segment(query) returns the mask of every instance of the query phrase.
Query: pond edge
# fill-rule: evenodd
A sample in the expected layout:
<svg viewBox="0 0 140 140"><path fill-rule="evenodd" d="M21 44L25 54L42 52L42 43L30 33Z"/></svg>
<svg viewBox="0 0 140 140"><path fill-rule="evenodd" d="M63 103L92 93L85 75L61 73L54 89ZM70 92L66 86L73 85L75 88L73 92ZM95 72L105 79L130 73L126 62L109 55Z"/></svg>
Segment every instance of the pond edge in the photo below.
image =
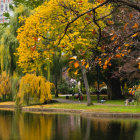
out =
<svg viewBox="0 0 140 140"><path fill-rule="evenodd" d="M45 112L50 113L48 112L53 113L73 113L78 114L85 117L103 118L140 118L140 113L124 113L108 112L88 112L85 110L69 109L64 109L48 108L37 108L29 107L31 108L27 107L17 108L11 105L0 105L0 110L6 110L4 111L10 110L14 111L15 110L21 110L23 112L28 112L32 113L34 112L43 113L47 113Z"/></svg>

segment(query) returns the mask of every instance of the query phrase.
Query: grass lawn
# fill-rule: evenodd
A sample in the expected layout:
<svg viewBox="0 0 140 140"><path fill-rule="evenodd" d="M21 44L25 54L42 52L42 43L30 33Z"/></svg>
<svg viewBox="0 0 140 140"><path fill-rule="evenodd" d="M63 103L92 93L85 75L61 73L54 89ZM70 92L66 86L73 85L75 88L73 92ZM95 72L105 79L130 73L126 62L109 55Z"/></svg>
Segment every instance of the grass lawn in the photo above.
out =
<svg viewBox="0 0 140 140"><path fill-rule="evenodd" d="M121 112L128 113L140 113L140 106L132 105L125 106L124 100L108 100L103 104L96 104L97 102L97 100L92 100L95 105L88 106L85 104L79 104L79 101L78 100L74 100L78 102L76 103L77 102L71 103L56 103L40 105L36 105L24 106L27 108L48 108L65 109L70 109L83 110L89 112L118 112L123 113ZM14 102L1 102L0 105L14 105ZM60 97L61 99L65 99L65 97ZM83 97L86 98L86 96ZM85 102L87 101L82 101ZM95 98L94 96L93 98Z"/></svg>
<svg viewBox="0 0 140 140"><path fill-rule="evenodd" d="M52 104L42 105L37 105L26 107L27 108L49 108L64 109L70 109L83 110L87 112L112 112L116 113L116 112L120 113L118 112L123 113L140 113L140 107L138 106L116 106L100 105L95 105L87 106L84 104L78 104L62 103L56 103Z"/></svg>

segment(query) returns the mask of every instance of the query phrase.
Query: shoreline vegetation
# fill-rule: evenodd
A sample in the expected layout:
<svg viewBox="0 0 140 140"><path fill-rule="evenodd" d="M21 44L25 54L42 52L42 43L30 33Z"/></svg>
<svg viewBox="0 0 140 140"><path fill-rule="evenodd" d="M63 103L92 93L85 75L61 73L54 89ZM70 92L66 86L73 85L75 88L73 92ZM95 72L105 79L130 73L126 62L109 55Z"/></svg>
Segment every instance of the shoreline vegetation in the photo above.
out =
<svg viewBox="0 0 140 140"><path fill-rule="evenodd" d="M24 106L20 108L18 108L15 106L15 102L0 102L0 110L5 110L14 111L18 109L19 109L23 112L38 113L44 114L45 113L74 113L87 117L93 117L110 118L140 118L140 113L139 106L133 105L126 106L121 104L119 104L117 105L112 103L112 104L105 103L105 104L94 103L94 105L90 106L86 106L86 103L76 101L78 102L73 103L67 102L58 102L50 104L34 105L28 106ZM66 99L65 101L67 101Z"/></svg>

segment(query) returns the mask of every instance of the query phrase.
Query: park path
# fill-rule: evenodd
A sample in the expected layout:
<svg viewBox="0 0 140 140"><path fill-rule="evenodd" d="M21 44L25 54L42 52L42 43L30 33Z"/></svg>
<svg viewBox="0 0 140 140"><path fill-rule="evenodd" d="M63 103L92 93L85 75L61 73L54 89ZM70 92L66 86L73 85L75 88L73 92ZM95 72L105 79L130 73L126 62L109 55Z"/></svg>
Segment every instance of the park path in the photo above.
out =
<svg viewBox="0 0 140 140"><path fill-rule="evenodd" d="M55 98L54 100L61 103L68 103L72 104L70 103L75 104L85 104L85 105L88 103L81 101L77 100L63 99L59 99ZM102 103L104 104L100 103L93 102L94 105L98 105L107 106L125 106L125 104L123 105L114 104Z"/></svg>

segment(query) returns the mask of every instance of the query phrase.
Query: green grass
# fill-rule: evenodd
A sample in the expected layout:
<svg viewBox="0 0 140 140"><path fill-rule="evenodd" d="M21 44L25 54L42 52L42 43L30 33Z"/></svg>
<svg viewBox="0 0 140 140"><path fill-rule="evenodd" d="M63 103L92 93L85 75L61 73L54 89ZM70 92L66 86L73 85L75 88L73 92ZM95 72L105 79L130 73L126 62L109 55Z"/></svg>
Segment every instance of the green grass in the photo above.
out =
<svg viewBox="0 0 140 140"><path fill-rule="evenodd" d="M103 104L109 104L120 105L124 105L125 103L125 98L124 100L105 100L107 101ZM93 103L97 103L97 96L95 95L91 95L91 99ZM60 96L57 98L55 98L53 95L53 99L62 99L66 99L65 96ZM87 100L87 96L85 95L83 95L83 101L81 102L86 102ZM105 99L107 99L107 95L100 95L100 99L103 99L101 98L105 97ZM71 96L70 96L69 99L72 100L76 101L78 100L73 98L75 97Z"/></svg>
<svg viewBox="0 0 140 140"><path fill-rule="evenodd" d="M109 104L120 105L124 105L125 104L125 100L108 100L107 99L106 104Z"/></svg>
<svg viewBox="0 0 140 140"><path fill-rule="evenodd" d="M46 105L42 106L45 108L49 108L64 109L73 109L80 110L84 110L88 112L118 112L123 113L121 112L128 113L140 113L140 107L138 106L115 106L99 105L95 105L87 106L84 104L76 104L60 103L57 103L53 104Z"/></svg>

